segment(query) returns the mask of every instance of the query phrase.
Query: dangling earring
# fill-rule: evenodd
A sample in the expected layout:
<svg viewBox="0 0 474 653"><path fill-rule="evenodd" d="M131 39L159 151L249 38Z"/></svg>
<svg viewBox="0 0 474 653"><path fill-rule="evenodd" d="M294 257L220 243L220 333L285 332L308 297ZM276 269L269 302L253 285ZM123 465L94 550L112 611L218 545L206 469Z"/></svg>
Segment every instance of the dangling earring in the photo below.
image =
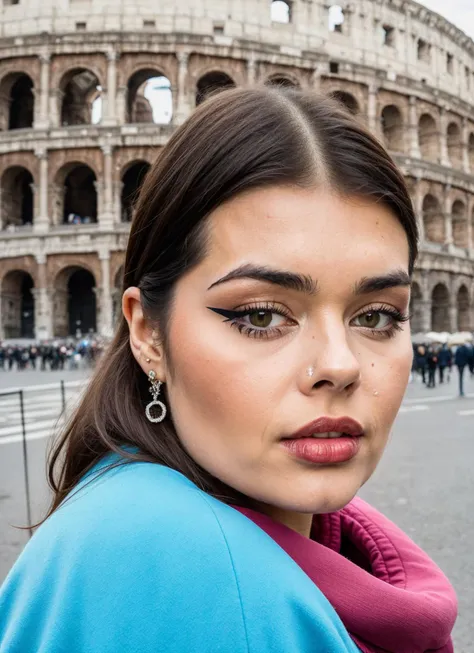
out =
<svg viewBox="0 0 474 653"><path fill-rule="evenodd" d="M167 409L164 403L157 400L160 393L162 382L157 380L156 374L153 370L149 372L148 376L151 386L149 390L153 397L153 400L146 407L146 415L149 421L153 423L161 423L165 418L167 414ZM157 417L153 417L151 413L151 409L155 406L159 406L161 410L161 414Z"/></svg>

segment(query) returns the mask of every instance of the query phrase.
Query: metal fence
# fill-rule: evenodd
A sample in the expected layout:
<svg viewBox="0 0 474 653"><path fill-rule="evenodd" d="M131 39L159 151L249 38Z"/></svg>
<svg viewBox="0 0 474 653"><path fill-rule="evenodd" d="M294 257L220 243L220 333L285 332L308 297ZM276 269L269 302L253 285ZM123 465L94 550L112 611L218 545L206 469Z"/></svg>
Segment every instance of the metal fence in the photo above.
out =
<svg viewBox="0 0 474 653"><path fill-rule="evenodd" d="M36 447L30 461L30 448L33 443L48 442L65 420L72 405L73 400L77 400L80 394L80 390L87 382L80 381L61 382L21 388L12 388L0 392L0 491L3 487L5 498L10 499L10 506L4 508L3 512L8 513L8 523L12 516L20 512L19 505L24 502L24 514L29 525L34 518L32 507L32 472L34 476L36 495L43 493L46 483L44 469L37 460L44 452L42 447ZM20 465L22 479L19 478ZM18 464L20 456L22 463Z"/></svg>

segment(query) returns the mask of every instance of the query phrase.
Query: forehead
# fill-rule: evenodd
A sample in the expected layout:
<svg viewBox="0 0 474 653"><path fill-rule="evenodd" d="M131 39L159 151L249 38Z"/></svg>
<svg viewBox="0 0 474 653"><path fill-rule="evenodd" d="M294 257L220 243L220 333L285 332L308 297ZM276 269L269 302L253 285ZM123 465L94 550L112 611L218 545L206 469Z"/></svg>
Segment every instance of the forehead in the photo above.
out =
<svg viewBox="0 0 474 653"><path fill-rule="evenodd" d="M208 257L221 269L223 265L250 261L265 265L309 273L314 272L320 279L322 271L338 271L358 277L395 268L407 269L409 258L408 240L403 227L389 209L380 204L365 198L352 197L346 198L322 189L304 189L285 187L275 187L251 191L234 198L217 209L210 217L210 248Z"/></svg>

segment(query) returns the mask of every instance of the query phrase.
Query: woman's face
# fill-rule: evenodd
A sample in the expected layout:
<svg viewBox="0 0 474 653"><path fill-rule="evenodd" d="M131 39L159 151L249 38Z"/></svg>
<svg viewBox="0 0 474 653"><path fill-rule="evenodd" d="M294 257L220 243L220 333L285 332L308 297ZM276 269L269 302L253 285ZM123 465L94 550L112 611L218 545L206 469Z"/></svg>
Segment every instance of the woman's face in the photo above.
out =
<svg viewBox="0 0 474 653"><path fill-rule="evenodd" d="M326 191L278 187L245 193L217 209L210 217L210 242L206 259L178 282L169 327L170 364L166 379L171 412L180 440L193 458L214 476L254 500L256 506L270 514L311 513L333 512L347 504L373 473L383 452L407 385L412 359L409 325L401 320L407 316L410 294L408 274L409 249L405 231L388 209L365 199L341 198ZM361 425L364 435L340 440L343 444L319 440L288 447L284 440L318 418L351 418ZM342 423L340 431L352 430Z"/></svg>

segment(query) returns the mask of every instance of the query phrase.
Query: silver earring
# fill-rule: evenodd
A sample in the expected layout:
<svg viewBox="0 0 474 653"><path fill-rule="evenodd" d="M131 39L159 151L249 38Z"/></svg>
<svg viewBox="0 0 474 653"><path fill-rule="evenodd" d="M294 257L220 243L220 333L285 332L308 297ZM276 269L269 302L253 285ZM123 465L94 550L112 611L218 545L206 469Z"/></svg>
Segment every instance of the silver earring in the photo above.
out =
<svg viewBox="0 0 474 653"><path fill-rule="evenodd" d="M146 407L146 415L149 421L153 423L161 423L165 418L167 414L167 409L165 405L162 401L158 401L158 397L161 390L162 382L157 380L156 374L153 370L149 372L148 376L151 386L149 390L152 395L153 399ZM151 411L155 406L159 407L161 411L160 415L154 418Z"/></svg>

